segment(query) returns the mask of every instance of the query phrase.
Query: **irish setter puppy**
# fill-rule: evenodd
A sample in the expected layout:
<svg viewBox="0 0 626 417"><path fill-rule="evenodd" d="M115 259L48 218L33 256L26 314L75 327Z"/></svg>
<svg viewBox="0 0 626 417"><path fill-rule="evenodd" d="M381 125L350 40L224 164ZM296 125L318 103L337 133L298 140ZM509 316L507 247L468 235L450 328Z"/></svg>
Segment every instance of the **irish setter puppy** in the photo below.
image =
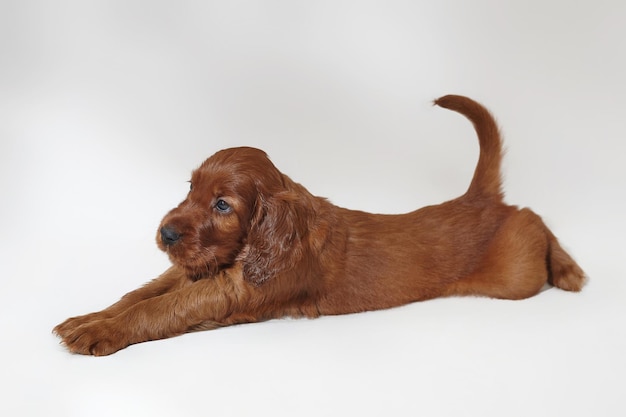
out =
<svg viewBox="0 0 626 417"><path fill-rule="evenodd" d="M310 318L388 308L435 297L458 295L478 295L506 299L522 299L537 294L546 282L567 291L579 291L586 280L583 271L565 251L537 214L503 203L500 173L502 151L500 135L494 119L484 107L468 98L450 95L435 100L435 104L463 114L475 125L480 145L480 155L469 189L460 198L400 215L382 215L344 209L313 195L279 171L261 150L246 147L222 150L208 159L192 174L190 190L185 200L164 217L157 233L157 245L169 255L173 265L159 277L102 311L68 319L53 330L72 353L108 355L135 343L171 337L192 331L289 316Z"/></svg>

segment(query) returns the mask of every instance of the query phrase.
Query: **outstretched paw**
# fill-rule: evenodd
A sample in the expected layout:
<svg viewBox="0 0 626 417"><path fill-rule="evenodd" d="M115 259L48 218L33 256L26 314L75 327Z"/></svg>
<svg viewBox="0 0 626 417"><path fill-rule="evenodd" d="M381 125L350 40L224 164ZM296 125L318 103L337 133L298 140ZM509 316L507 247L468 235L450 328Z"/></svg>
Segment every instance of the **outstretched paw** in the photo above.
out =
<svg viewBox="0 0 626 417"><path fill-rule="evenodd" d="M63 331L63 334L56 332L61 336L63 344L67 347L70 352L79 354L99 356L103 356L111 354L126 347L130 344L124 331L121 327L117 325L114 319L105 319L101 320L88 322L70 330Z"/></svg>
<svg viewBox="0 0 626 417"><path fill-rule="evenodd" d="M105 319L110 317L102 312L97 312L79 316L70 318L53 328L53 333L62 338L63 338L70 333L79 327L87 323L93 322Z"/></svg>

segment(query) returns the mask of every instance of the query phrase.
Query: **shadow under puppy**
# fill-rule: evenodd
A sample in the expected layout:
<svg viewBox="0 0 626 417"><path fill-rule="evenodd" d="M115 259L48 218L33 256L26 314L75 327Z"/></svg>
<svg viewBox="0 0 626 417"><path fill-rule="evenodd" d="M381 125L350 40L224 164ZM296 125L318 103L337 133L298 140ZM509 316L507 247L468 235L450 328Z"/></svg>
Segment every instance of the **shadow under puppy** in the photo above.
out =
<svg viewBox="0 0 626 417"><path fill-rule="evenodd" d="M124 296L121 300L102 311L68 319L53 330L72 353L108 355L134 343L171 337L191 331L282 317L314 317L389 308L416 301L451 295L478 295L506 299L521 299L536 295L546 282L567 291L579 291L586 280L583 271L563 249L539 216L529 210L503 204L500 173L502 150L501 140L495 121L485 108L467 97L449 95L439 98L434 104L462 113L474 124L480 144L479 160L469 188L460 198L400 215L381 215L339 208L323 198L316 197L276 169L263 151L247 147L222 150L209 158L192 175L190 191L185 200L164 217L157 234L157 244L170 256L173 266L156 279Z"/></svg>

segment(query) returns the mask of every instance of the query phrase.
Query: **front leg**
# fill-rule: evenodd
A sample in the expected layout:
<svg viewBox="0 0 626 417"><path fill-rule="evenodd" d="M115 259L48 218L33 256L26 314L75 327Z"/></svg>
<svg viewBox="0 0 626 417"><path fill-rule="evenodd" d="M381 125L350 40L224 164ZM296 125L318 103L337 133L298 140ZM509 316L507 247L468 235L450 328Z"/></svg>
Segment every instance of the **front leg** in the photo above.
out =
<svg viewBox="0 0 626 417"><path fill-rule="evenodd" d="M117 302L104 310L80 316L69 318L54 328L53 332L63 339L77 328L83 325L115 317L130 307L146 299L162 295L168 292L177 290L191 283L180 268L175 267L171 267L157 278L149 282L142 287L125 295Z"/></svg>
<svg viewBox="0 0 626 417"><path fill-rule="evenodd" d="M199 280L176 290L140 301L113 317L88 322L72 329L62 335L63 342L71 352L99 356L111 354L132 344L171 337L196 329L206 323L211 322L217 326L228 323L228 317L239 313L255 289L245 282L239 286L222 276ZM255 315L249 315L249 321L255 321Z"/></svg>

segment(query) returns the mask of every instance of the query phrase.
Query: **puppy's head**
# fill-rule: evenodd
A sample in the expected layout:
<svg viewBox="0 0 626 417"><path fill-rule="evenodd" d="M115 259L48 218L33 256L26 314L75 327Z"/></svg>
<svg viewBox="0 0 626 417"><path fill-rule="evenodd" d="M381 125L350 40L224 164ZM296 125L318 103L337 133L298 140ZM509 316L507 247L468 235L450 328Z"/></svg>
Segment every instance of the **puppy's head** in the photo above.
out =
<svg viewBox="0 0 626 417"><path fill-rule="evenodd" d="M296 225L297 215L294 204L299 199L292 189L293 183L276 169L264 152L253 148L234 148L220 151L205 161L192 175L189 192L186 199L164 217L157 233L157 245L167 253L173 263L183 268L192 280L207 277L240 261L243 263L244 278L258 286L284 267L283 263L299 250L294 246L307 228Z"/></svg>

